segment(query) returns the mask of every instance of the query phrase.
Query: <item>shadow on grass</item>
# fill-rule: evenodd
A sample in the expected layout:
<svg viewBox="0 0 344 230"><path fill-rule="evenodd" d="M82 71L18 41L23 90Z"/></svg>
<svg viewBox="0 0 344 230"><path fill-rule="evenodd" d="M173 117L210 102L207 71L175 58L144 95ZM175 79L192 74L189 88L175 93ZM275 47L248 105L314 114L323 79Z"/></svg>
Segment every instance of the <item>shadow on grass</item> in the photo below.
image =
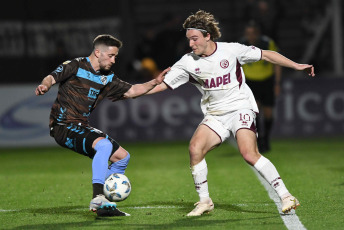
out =
<svg viewBox="0 0 344 230"><path fill-rule="evenodd" d="M156 201L138 204L140 205L137 207L152 207L171 206L176 207L175 211L180 214L180 218L172 220L165 224L143 223L139 223L135 220L131 221L129 217L97 217L83 206L66 206L46 208L40 208L24 209L20 212L32 213L34 217L33 217L32 224L20 225L11 229L59 229L80 228L80 229L93 227L102 228L114 228L116 225L123 229L173 229L179 227L183 228L194 227L209 227L222 225L228 223L234 223L241 222L242 225L248 224L252 221L256 220L269 223L276 218L279 218L279 215L273 212L251 210L247 207L241 207L234 205L221 203L215 204L215 211L207 215L196 217L186 217L186 215L193 207L193 202L187 202L183 201L171 202L160 202ZM87 220L76 222L34 224L34 218L39 218L43 215L50 215L54 216L69 215L74 215ZM238 213L265 214L264 216L254 217L248 218L243 216L242 218L233 217L231 212ZM223 219L216 219L216 210L223 210L228 212L227 218L219 217ZM123 209L128 208L130 206L122 205ZM48 218L47 221L52 222Z"/></svg>
<svg viewBox="0 0 344 230"><path fill-rule="evenodd" d="M156 201L145 203L138 205L141 207L148 207L153 206L151 207L158 206L175 206L179 212L183 215L184 213L184 215L192 210L194 206L194 203L190 202L186 202L182 200L182 201L173 202L165 201L167 202ZM215 210L220 209L230 212L248 213L267 214L277 214L274 212L262 211L250 210L247 206L246 208L226 203L215 203ZM123 208L130 207L129 205L124 205ZM258 202L257 205L259 205Z"/></svg>
<svg viewBox="0 0 344 230"><path fill-rule="evenodd" d="M44 229L44 230L49 229L68 229L75 228L81 229L90 228L95 222L94 220L90 220L88 221L73 222L67 223L60 223L42 224L24 225L20 226L10 229L33 229L37 230ZM114 227L114 220L112 219L105 219L101 221L104 222L109 222L106 224L101 226L104 227L108 227L106 228ZM100 227L98 226L97 226L98 228Z"/></svg>
<svg viewBox="0 0 344 230"><path fill-rule="evenodd" d="M39 208L33 208L23 209L19 211L22 213L28 213L33 215L32 220L33 223L36 221L35 218L42 218L43 215L50 215L53 217L46 219L45 223L46 222L52 222L51 219L59 217L59 218L64 215L70 216L71 215L78 216L82 219L89 219L87 220L78 222L58 223L33 224L21 225L10 229L59 229L78 228L82 229L87 227L91 227L91 225L96 223L98 224L101 220L101 226L106 227L114 227L114 222L117 218L100 218L90 211L84 206L59 206L61 207ZM42 220L39 221L42 222Z"/></svg>
<svg viewBox="0 0 344 230"><path fill-rule="evenodd" d="M256 220L260 221L265 224L270 225L270 224L275 226L276 222L274 220L278 219L277 223L280 218L278 213L273 212L263 211L249 210L249 208L242 208L236 205L227 204L219 203L215 203L215 211L208 214L204 214L203 216L193 217L187 217L186 214L191 211L194 206L193 202L178 201L180 202L163 202L158 201L154 202L150 202L142 204L138 207L152 207L156 206L159 207L164 206L177 207L176 212L180 213L181 218L175 219L172 223L160 224L152 224L122 223L121 226L125 228L134 229L164 229L187 228L195 228L199 227L202 228L206 228L219 227L219 225L223 225L228 223L232 223L241 222L240 225L250 225L251 226L250 222ZM231 212L238 213L265 214L265 216L256 217L250 218L237 218L232 216ZM228 211L228 218L222 219L216 219L216 210L223 210Z"/></svg>
<svg viewBox="0 0 344 230"><path fill-rule="evenodd" d="M84 206L59 206L59 207L39 208L34 208L22 209L21 212L33 213L34 216L38 214L57 215L73 215L88 214L90 211Z"/></svg>
<svg viewBox="0 0 344 230"><path fill-rule="evenodd" d="M206 228L208 229L217 228L217 229L222 225L229 223L234 224L232 223L244 222L239 224L242 225L248 225L252 226L249 222L256 220L266 221L277 218L274 216L255 218L230 218L213 220L205 219L203 215L198 217L184 217L180 219L176 220L171 223L165 224L122 224L121 226L125 228L140 229L165 229L188 228L197 228L202 229ZM270 224L275 225L275 222ZM223 226L225 230L226 227Z"/></svg>

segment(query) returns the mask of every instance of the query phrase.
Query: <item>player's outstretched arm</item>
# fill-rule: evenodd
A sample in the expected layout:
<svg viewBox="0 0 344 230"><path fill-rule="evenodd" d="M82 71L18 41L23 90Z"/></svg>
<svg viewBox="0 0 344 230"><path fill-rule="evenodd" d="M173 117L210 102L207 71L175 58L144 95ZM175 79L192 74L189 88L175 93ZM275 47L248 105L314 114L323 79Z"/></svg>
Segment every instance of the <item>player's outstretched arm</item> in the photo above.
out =
<svg viewBox="0 0 344 230"><path fill-rule="evenodd" d="M315 76L314 69L313 65L305 64L300 64L293 61L278 53L274 51L266 50L262 50L262 59L271 63L276 64L281 66L290 68L301 71L305 71L309 74L308 75L313 77Z"/></svg>
<svg viewBox="0 0 344 230"><path fill-rule="evenodd" d="M41 84L37 86L36 91L35 89L35 93L38 97L38 95L43 95L47 92L48 92L52 85L54 85L56 82L52 75L49 75L43 79Z"/></svg>
<svg viewBox="0 0 344 230"><path fill-rule="evenodd" d="M131 87L124 95L125 98L135 98L143 95L148 93L151 90L157 86L164 82L163 81L167 72L170 71L170 68L168 68L163 71L154 79L145 83L141 84L136 84Z"/></svg>
<svg viewBox="0 0 344 230"><path fill-rule="evenodd" d="M162 83L158 85L151 90L146 93L146 95L153 94L166 90L168 87L163 81Z"/></svg>

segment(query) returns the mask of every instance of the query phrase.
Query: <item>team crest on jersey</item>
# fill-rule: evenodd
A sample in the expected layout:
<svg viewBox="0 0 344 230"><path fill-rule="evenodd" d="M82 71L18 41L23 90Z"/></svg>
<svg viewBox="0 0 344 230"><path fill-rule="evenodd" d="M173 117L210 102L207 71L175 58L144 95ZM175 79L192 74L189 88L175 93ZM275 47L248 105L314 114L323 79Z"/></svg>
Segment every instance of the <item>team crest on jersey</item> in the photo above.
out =
<svg viewBox="0 0 344 230"><path fill-rule="evenodd" d="M106 86L107 80L107 76L102 75L100 79L104 86L105 84Z"/></svg>
<svg viewBox="0 0 344 230"><path fill-rule="evenodd" d="M57 67L53 72L57 74L58 73L62 72L63 70L63 65L61 65Z"/></svg>
<svg viewBox="0 0 344 230"><path fill-rule="evenodd" d="M200 68L196 68L195 71L196 74L200 74L201 73Z"/></svg>
<svg viewBox="0 0 344 230"><path fill-rule="evenodd" d="M229 64L228 60L224 59L222 61L221 59L220 66L224 69L228 68Z"/></svg>

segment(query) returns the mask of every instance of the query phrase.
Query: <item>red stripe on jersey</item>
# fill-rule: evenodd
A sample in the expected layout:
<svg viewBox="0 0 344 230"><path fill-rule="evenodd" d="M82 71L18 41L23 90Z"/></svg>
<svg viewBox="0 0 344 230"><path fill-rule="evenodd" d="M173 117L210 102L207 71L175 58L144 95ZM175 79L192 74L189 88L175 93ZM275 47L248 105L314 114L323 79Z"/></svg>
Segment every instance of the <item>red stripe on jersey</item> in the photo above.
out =
<svg viewBox="0 0 344 230"><path fill-rule="evenodd" d="M189 82L193 84L196 84L201 85L190 73L189 75Z"/></svg>
<svg viewBox="0 0 344 230"><path fill-rule="evenodd" d="M242 76L241 69L241 65L237 59L236 72L237 80L239 83L239 88L241 87L242 83Z"/></svg>

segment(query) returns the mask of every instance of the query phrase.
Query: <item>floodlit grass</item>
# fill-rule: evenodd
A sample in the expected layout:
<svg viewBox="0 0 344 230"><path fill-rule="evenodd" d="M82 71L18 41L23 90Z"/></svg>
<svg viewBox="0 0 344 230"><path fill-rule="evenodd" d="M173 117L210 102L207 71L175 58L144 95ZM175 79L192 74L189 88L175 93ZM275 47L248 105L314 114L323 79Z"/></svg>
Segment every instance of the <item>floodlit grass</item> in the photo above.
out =
<svg viewBox="0 0 344 230"><path fill-rule="evenodd" d="M175 143L154 143L122 144L132 155L126 174L132 182L132 192L128 199L117 204L120 209L131 214L131 217L115 217L99 218L87 210L92 195L91 176L91 160L68 150L58 147L54 148L0 149L0 229L7 229L166 229L286 229L275 205L251 169L243 160L235 148L226 143L209 153L207 157L209 172L208 178L210 193L215 205L215 212L199 217L185 217L186 213L190 211L198 198L189 169L188 145L185 141ZM297 140L275 140L272 144L273 151L266 155L276 166L290 191L300 200L301 206L296 210L300 220L307 229L342 229L344 222L342 211L344 207L344 138L335 139Z"/></svg>

